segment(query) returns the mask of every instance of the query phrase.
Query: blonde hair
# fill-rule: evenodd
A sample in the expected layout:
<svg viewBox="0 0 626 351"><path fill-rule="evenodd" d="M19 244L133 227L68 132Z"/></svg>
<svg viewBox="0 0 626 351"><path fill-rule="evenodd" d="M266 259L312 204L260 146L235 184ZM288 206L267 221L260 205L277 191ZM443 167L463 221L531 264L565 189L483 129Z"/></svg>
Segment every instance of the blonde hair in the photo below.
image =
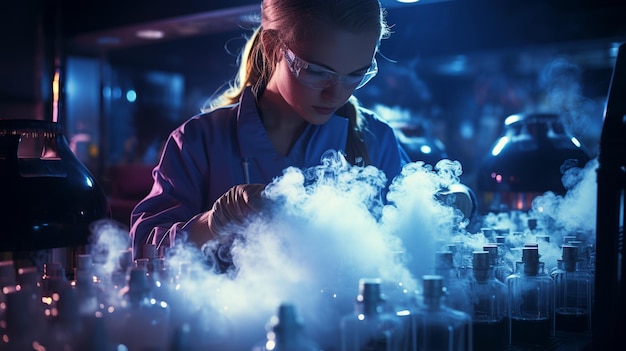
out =
<svg viewBox="0 0 626 351"><path fill-rule="evenodd" d="M295 44L307 34L308 26L312 21L320 21L326 25L353 32L377 32L380 40L389 36L390 30L385 19L386 13L378 0L263 0L261 7L261 25L256 28L248 39L240 54L238 72L225 90L208 101L202 112L206 112L237 103L246 88L251 86L257 98L261 95L277 64L280 53L279 43L284 43L288 46ZM369 164L369 156L362 138L362 132L366 129L356 98L350 97L347 103L337 111L337 114L349 119L350 130L345 151L349 162L353 163L361 161L365 164Z"/></svg>

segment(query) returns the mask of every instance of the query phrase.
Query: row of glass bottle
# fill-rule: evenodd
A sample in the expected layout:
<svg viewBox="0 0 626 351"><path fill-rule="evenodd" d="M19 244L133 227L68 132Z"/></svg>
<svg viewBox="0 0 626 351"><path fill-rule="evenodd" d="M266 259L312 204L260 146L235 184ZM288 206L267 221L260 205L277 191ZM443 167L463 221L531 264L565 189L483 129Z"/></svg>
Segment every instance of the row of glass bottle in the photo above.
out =
<svg viewBox="0 0 626 351"><path fill-rule="evenodd" d="M389 304L382 299L380 281L361 280L355 313L341 318L341 351L398 350L424 351L431 350L507 350L513 345L523 348L551 348L549 344L556 332L587 333L591 332L591 313L594 283L593 247L575 236L562 237L561 257L548 268L540 258L540 243L549 243L552 237L538 230L536 219L529 218L527 231L511 232L506 228L482 228L485 237L493 240L477 251L462 252L465 245L447 244L448 250L436 251L434 275L422 276L422 293L415 295L403 290L404 298ZM297 343L293 333L289 338L281 338L281 328L269 329L267 344L260 343L253 351L278 350L320 350L311 342L302 342L311 348L290 348ZM522 248L511 244L525 241ZM510 260L516 253L517 261Z"/></svg>
<svg viewBox="0 0 626 351"><path fill-rule="evenodd" d="M454 251L440 251L436 253L436 268L433 275L423 277L423 288L419 296L407 294L402 301L385 302L381 297L381 281L362 280L354 313L342 318L341 327L341 350L430 350L434 349L457 350L502 350L511 342L538 344L547 342L556 329L580 332L590 330L589 309L591 305L593 283L591 274L586 271L577 246L563 245L563 255L556 268L548 274L539 258L538 245L529 244L521 249L522 254L514 272L503 260L504 245L486 244L483 251L472 252L471 270L454 265ZM2 287L0 317L3 335L0 350L33 350L33 339L48 350L67 350L69 345L74 349L113 350L114 345L125 345L130 350L211 350L211 342L223 336L217 328L219 320L204 328L198 326L203 321L192 316L198 312L167 304L179 300L170 298L172 291L163 289L164 279L168 275L163 258L143 259L132 262L129 250L120 256L121 269L115 271L105 280L96 277L90 255L79 255L73 281L68 281L61 266L55 263L45 264L43 278L35 267L20 268L16 277L12 261L0 262L0 274ZM381 331L388 339L368 338L373 341L368 348L360 344L364 335L362 330L381 325L388 329ZM278 342L279 330L293 330L283 326L267 334L270 344ZM279 315L292 308L287 304L279 309ZM154 335L146 338L136 338L135 335ZM378 323L381 318L389 322ZM89 347L83 345L93 342Z"/></svg>
<svg viewBox="0 0 626 351"><path fill-rule="evenodd" d="M590 334L591 328L591 312L594 290L594 258L593 246L575 235L562 237L562 243L559 247L560 257L547 263L540 259L540 250L550 251L555 248L553 237L536 228L536 221L529 219L529 225L526 231L510 232L508 228L482 228L482 234L493 241L482 248L489 254L473 252L473 263L467 249L463 250L463 245L454 244L448 245L449 251L437 252L436 261L439 272L450 277L448 284L451 295L447 298L449 305L472 315L475 333L474 345L482 345L480 349L501 349L506 342L517 345L547 345L557 332ZM490 306L482 303L475 299L486 291L491 291ZM505 300L504 309L496 314L493 302ZM487 324L480 324L486 310L492 314ZM488 257L490 270L485 270L486 264L477 255ZM489 324L490 331L480 330ZM525 242L520 248L512 244ZM471 305L466 301L475 301ZM485 337L489 339L480 341Z"/></svg>
<svg viewBox="0 0 626 351"><path fill-rule="evenodd" d="M153 280L162 260L139 259L127 271L128 276L122 284L123 276L112 276L110 288L117 290L117 294L97 294L93 272L87 268L90 264L90 255L80 255L75 279L70 282L66 279L62 268L57 263L45 264L42 277L35 267L21 268L14 274L15 267L12 261L0 261L0 272L2 288L0 310L0 350L22 351L26 350L159 351L242 350L239 343L224 344L215 329L198 326L202 319L194 319L195 310L178 311L166 302L164 295L159 296L159 284ZM424 290L419 304L414 300L402 310L384 300L382 289L383 283L378 279L362 279L359 283L359 292L354 304L354 312L340 317L338 328L340 337L331 344L322 346L307 333L302 322L298 320L295 305L286 302L279 306L277 315L270 320L265 339L257 342L245 350L259 351L272 350L306 351L321 350L362 351L429 350L440 349L471 350L471 317L465 313L447 308L444 302L445 291L443 277L435 275L423 276Z"/></svg>

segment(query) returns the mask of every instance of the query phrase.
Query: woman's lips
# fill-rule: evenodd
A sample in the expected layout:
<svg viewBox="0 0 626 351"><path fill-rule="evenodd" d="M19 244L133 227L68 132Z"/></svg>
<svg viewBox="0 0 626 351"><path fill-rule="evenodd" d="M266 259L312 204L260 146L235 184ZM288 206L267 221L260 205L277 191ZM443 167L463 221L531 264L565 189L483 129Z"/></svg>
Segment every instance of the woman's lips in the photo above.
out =
<svg viewBox="0 0 626 351"><path fill-rule="evenodd" d="M320 114L324 114L326 115L334 113L336 110L336 108L332 107L325 107L317 106L313 106L314 110Z"/></svg>

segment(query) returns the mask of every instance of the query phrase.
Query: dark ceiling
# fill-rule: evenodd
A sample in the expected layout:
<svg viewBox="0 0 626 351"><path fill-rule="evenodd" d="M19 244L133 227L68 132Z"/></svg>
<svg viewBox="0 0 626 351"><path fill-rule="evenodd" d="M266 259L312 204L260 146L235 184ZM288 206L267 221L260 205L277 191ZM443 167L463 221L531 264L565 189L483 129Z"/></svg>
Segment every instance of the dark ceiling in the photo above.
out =
<svg viewBox="0 0 626 351"><path fill-rule="evenodd" d="M416 57L426 58L525 48L559 47L565 50L579 48L583 45L591 50L606 50L612 42L626 41L626 2L597 0L593 1L574 0L560 1L530 0L525 1L471 0L423 0L415 4L401 4L393 0L387 0L383 2L388 9L388 22L394 26L393 36L382 43L382 53L395 60L410 60ZM260 0L231 0L225 1L191 0L168 1L160 0L137 0L133 1L111 0L103 2L60 0L62 7L63 36L66 40L68 52L84 54L106 53L111 60L132 64L153 65L157 68L179 70L205 65L215 56L228 56L227 51L236 51L242 44L242 34L247 33L243 28L250 28L249 15L258 12ZM157 28L165 31L166 36L158 42L135 38L134 32L141 28ZM105 37L107 44L98 44Z"/></svg>

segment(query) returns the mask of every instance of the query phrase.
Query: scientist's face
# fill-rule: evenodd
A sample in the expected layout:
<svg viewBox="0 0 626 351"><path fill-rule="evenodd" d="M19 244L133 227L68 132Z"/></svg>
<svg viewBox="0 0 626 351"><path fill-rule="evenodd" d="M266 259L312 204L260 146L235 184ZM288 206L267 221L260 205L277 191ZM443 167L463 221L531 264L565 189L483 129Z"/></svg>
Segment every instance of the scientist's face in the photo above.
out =
<svg viewBox="0 0 626 351"><path fill-rule="evenodd" d="M308 38L291 47L281 43L280 49L280 59L276 69L266 88L277 92L291 109L306 121L312 124L323 124L344 104L357 88L361 87L376 74L377 68L374 56L378 39L378 34L374 32L355 33L334 29L321 25L314 25Z"/></svg>

